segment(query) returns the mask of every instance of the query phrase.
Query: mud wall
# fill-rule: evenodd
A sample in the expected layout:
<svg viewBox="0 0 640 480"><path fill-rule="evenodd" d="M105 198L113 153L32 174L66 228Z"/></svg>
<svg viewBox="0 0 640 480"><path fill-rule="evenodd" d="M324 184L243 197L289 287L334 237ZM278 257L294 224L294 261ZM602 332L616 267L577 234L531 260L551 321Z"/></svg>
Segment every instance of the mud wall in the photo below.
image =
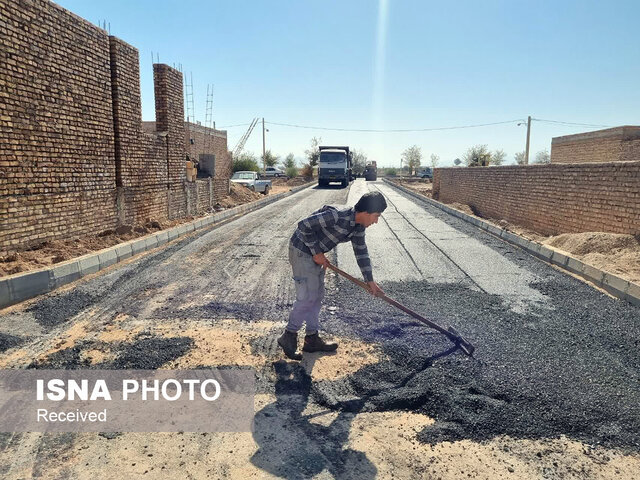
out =
<svg viewBox="0 0 640 480"><path fill-rule="evenodd" d="M211 207L217 184L228 182L228 177L196 183L186 181L185 160L186 156L182 73L166 65L154 65L156 128L149 132L142 129L139 54L137 49L68 11L46 0L0 0L0 171L0 251L10 251L51 240L76 237L112 229L121 224L140 224L152 219L178 218L206 212ZM223 160L227 154L226 132L219 132L214 145Z"/></svg>
<svg viewBox="0 0 640 480"><path fill-rule="evenodd" d="M640 162L618 162L612 163L560 164L466 168L437 168L434 173L433 198L442 202L467 204L482 217L505 220L549 235L594 231L628 234L640 234Z"/></svg>
<svg viewBox="0 0 640 480"><path fill-rule="evenodd" d="M552 138L551 157L551 163L595 163L621 161L640 161L640 127L634 126L624 126L610 129Z"/></svg>

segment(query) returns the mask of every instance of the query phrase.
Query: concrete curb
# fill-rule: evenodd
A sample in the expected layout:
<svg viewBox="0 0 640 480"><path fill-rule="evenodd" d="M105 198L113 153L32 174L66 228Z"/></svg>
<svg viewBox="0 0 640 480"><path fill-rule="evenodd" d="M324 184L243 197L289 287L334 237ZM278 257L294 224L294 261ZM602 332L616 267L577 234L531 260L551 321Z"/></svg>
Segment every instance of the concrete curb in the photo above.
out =
<svg viewBox="0 0 640 480"><path fill-rule="evenodd" d="M518 235L500 228L476 217L471 216L437 201L421 195L384 178L383 181L395 188L417 199L430 204L454 216L474 225L483 230L487 231L509 243L513 244L546 262L559 267L583 278L616 297L625 300L634 305L640 306L640 285L630 282L610 273L603 271L572 257L553 250L543 245L526 239Z"/></svg>
<svg viewBox="0 0 640 480"><path fill-rule="evenodd" d="M189 233L224 221L233 217L244 215L312 186L316 183L313 182L293 188L288 192L284 192L213 214L173 228L144 236L127 242L42 269L8 276L0 278L0 309L10 306L51 291L85 276L95 273L138 254L165 244Z"/></svg>

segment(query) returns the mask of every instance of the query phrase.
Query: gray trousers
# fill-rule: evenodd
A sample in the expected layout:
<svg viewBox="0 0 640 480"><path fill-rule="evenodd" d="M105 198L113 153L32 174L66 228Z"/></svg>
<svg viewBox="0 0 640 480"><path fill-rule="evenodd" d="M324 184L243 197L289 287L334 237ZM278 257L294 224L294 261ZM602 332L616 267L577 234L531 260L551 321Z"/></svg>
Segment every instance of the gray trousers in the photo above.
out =
<svg viewBox="0 0 640 480"><path fill-rule="evenodd" d="M291 245L289 247L289 260L292 267L296 291L296 298L289 316L289 320L286 329L292 332L298 332L304 323L306 323L306 334L312 334L318 332L319 322L319 312L321 307L321 303L325 292L324 285L325 269L314 262L311 255L302 252Z"/></svg>

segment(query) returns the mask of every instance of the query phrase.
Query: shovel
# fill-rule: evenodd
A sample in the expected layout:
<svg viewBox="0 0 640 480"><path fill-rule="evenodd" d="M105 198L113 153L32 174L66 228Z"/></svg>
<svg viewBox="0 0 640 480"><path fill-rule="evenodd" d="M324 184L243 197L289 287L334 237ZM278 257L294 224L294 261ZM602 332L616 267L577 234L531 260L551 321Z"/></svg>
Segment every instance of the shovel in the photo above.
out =
<svg viewBox="0 0 640 480"><path fill-rule="evenodd" d="M452 327L446 329L434 322L425 318L391 298L383 294L378 294L377 297L398 308L423 323L443 334L447 337L468 356L472 356L475 349L475 347L465 339ZM354 277L328 262L328 267L332 270L368 291L369 287L366 283Z"/></svg>

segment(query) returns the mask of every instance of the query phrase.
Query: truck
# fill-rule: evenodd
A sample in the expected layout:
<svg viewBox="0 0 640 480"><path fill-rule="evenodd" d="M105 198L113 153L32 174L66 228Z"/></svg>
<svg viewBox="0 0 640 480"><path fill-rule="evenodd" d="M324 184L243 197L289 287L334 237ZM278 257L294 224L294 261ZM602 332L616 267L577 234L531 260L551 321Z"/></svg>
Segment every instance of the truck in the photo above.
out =
<svg viewBox="0 0 640 480"><path fill-rule="evenodd" d="M427 179L432 179L433 177L433 172L432 168L428 167L425 167L423 170L418 173L418 176L420 176L420 178Z"/></svg>
<svg viewBox="0 0 640 480"><path fill-rule="evenodd" d="M364 172L364 176L366 181L373 181L377 180L377 162L375 161L371 161L366 164Z"/></svg>
<svg viewBox="0 0 640 480"><path fill-rule="evenodd" d="M353 179L352 170L353 154L347 146L319 146L318 186L328 186L330 182L340 182L346 188Z"/></svg>
<svg viewBox="0 0 640 480"><path fill-rule="evenodd" d="M249 190L267 195L272 188L272 184L271 180L260 180L257 172L251 171L238 171L233 174L230 181L247 187Z"/></svg>

